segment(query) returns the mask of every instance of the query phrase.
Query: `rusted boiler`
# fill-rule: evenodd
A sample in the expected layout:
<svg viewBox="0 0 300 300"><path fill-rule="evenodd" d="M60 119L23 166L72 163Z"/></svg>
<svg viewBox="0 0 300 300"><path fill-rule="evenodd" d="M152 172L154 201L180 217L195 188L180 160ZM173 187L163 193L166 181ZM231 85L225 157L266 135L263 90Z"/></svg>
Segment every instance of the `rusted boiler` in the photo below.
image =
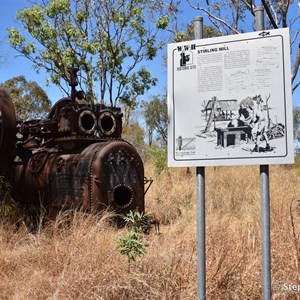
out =
<svg viewBox="0 0 300 300"><path fill-rule="evenodd" d="M82 91L76 92L74 81L71 81L72 91L71 97L63 98L54 105L46 119L38 120L23 121L16 119L13 106L9 97L4 91L0 91L0 153L1 157L0 172L10 179L13 186L13 197L24 205L39 211L42 207L49 215L54 215L62 209L79 208L98 211L109 207L118 213L125 213L131 210L144 211L144 169L142 160L134 147L121 138L122 126L122 113L119 108L106 106L101 104L91 104L86 101Z"/></svg>

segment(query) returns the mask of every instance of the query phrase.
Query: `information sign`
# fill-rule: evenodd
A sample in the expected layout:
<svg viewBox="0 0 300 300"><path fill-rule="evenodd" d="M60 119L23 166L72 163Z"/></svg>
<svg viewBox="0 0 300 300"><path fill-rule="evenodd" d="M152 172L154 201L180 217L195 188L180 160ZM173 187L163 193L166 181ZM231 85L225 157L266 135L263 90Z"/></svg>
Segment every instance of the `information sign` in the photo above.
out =
<svg viewBox="0 0 300 300"><path fill-rule="evenodd" d="M292 102L291 93L290 50L289 32L288 28L211 38L171 44L168 45L168 103L169 117L168 140L168 166L200 166L266 164L279 164L294 163Z"/></svg>

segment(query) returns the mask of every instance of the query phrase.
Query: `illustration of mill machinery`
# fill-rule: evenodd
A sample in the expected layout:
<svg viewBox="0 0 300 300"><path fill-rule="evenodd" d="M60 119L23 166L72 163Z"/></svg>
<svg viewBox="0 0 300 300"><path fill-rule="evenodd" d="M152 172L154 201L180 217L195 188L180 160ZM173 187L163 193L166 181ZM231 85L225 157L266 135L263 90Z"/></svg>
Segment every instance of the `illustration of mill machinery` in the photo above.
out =
<svg viewBox="0 0 300 300"><path fill-rule="evenodd" d="M239 102L235 99L220 100L215 97L205 103L204 104L204 109L206 125L203 133L208 135L213 132L217 132L217 145L219 146L226 147L232 145L239 145L242 139L248 143L252 140L252 124L240 118L240 113L241 107L251 108L249 118L251 118L251 112L256 104L258 98L262 98L260 94L253 97L247 97ZM271 107L269 106L270 94L266 96L262 106L262 109L267 120L266 133L269 140L276 139L285 136L285 129L283 124L277 122L277 118L275 121L271 119L270 114Z"/></svg>

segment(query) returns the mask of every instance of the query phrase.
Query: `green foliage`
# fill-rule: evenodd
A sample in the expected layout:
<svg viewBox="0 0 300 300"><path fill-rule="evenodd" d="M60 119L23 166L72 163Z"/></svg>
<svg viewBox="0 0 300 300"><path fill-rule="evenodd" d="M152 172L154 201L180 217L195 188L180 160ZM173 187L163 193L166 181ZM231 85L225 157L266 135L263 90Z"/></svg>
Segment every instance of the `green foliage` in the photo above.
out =
<svg viewBox="0 0 300 300"><path fill-rule="evenodd" d="M157 79L151 77L151 74L146 68L142 67L137 72L127 78L127 79L119 75L119 79L124 82L128 83L124 88L124 90L122 94L119 98L121 102L126 104L128 106L134 108L137 104L137 99L139 95L142 95L153 86L156 86ZM147 45L152 49L148 49L149 55L148 59L153 59L156 55L157 50L150 45Z"/></svg>
<svg viewBox="0 0 300 300"><path fill-rule="evenodd" d="M21 25L22 29L14 28L9 28L9 38L12 47L32 61L37 71L43 69L50 74L49 81L60 86L67 93L69 89L67 68L73 65L78 66L80 70L79 77L79 87L89 93L94 100L97 93L95 87L100 86L99 94L101 103L108 102L114 106L120 98L125 103L135 104L139 96L156 84L156 80L145 67L141 66L142 60L152 60L162 46L158 38L158 34L161 30L165 29L169 22L169 18L167 14L168 6L163 1L158 5L156 1L150 0L109 0L105 1L79 0L47 0L45 1L33 1L33 5L18 12L17 19Z"/></svg>
<svg viewBox="0 0 300 300"><path fill-rule="evenodd" d="M51 104L50 100L44 90L35 82L27 81L24 76L18 76L20 77L15 77L6 81L0 85L0 88L6 90L12 99L15 109L17 116L23 119L33 118L33 119L45 117L50 110Z"/></svg>
<svg viewBox="0 0 300 300"><path fill-rule="evenodd" d="M17 209L17 208L14 203L10 203L0 202L0 219L2 219L10 217L14 217L16 215Z"/></svg>
<svg viewBox="0 0 300 300"><path fill-rule="evenodd" d="M134 231L138 233L142 233L147 231L148 227L148 216L146 213L142 212L134 211L130 211L127 215L123 216L123 220L125 221L127 227Z"/></svg>
<svg viewBox="0 0 300 300"><path fill-rule="evenodd" d="M130 211L128 214L122 217L125 222L127 227L127 231L123 234L118 236L116 240L117 246L117 251L126 258L130 267L130 263L135 261L140 258L145 252L146 246L142 237L142 233L146 230L147 222L148 218L147 218L146 214L135 211Z"/></svg>
<svg viewBox="0 0 300 300"><path fill-rule="evenodd" d="M137 121L129 120L127 124L123 128L122 137L136 148L140 155L142 155L145 151L145 147L144 138L145 134L144 130L139 124Z"/></svg>
<svg viewBox="0 0 300 300"><path fill-rule="evenodd" d="M119 253L125 257L130 264L131 261L135 261L138 259L144 254L145 246L141 237L141 234L137 232L133 231L128 231L124 234L118 236L116 242L117 242L117 246L118 252Z"/></svg>
<svg viewBox="0 0 300 300"><path fill-rule="evenodd" d="M167 152L159 147L153 146L149 149L149 153L152 159L154 160L155 172L159 175L162 171L167 169L168 168L167 161Z"/></svg>
<svg viewBox="0 0 300 300"><path fill-rule="evenodd" d="M170 19L169 15L164 15L166 16L161 16L158 20L156 25L157 25L158 28L162 29L166 29L170 21Z"/></svg>
<svg viewBox="0 0 300 300"><path fill-rule="evenodd" d="M156 96L149 102L144 102L144 115L148 131L149 139L149 144L151 147L152 143L153 134L156 134L158 139L161 143L164 149L165 147L166 149L167 141L168 118L168 112L166 99L165 95L162 99L160 96Z"/></svg>

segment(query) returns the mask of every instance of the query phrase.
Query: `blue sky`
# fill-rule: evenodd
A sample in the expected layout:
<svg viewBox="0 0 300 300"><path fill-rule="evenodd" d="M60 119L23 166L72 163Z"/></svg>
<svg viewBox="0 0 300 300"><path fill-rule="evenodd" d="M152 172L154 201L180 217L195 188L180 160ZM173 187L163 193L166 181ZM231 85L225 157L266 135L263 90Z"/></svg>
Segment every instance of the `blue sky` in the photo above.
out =
<svg viewBox="0 0 300 300"><path fill-rule="evenodd" d="M13 49L9 45L6 28L11 27L18 27L18 26L15 20L16 12L27 6L30 6L26 0L0 0L0 5L1 9L0 14L0 40L2 41L1 46L1 54L4 54L6 58L6 62L1 66L0 75L0 82L2 82L16 76L23 75L25 76L27 80L36 81L47 93L52 102L55 102L64 96L58 87L54 86L45 86L47 75L46 73L42 71L38 74L33 70L31 62L27 59L21 56ZM153 75L159 79L157 87L149 91L145 98L151 98L151 95L161 94L165 93L167 80L167 71L160 59L158 59L153 62L146 62L145 66L151 69ZM192 9L188 9L186 5L185 8L182 12L182 18L178 22L183 24L193 20L196 15L202 15ZM300 86L293 96L293 104L300 106ZM295 0L290 13L297 15L298 11L298 6ZM298 24L294 24L294 28L299 28L299 18L298 20Z"/></svg>

